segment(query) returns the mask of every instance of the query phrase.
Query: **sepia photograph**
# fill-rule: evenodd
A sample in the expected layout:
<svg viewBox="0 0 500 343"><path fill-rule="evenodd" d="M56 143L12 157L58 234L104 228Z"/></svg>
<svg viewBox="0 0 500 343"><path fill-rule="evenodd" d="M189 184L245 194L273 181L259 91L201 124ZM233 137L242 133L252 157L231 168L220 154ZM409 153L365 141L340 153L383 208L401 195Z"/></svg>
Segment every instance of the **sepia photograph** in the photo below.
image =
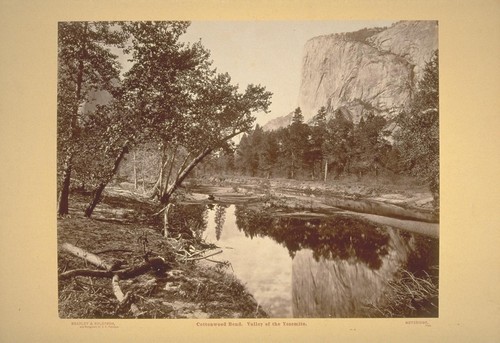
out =
<svg viewBox="0 0 500 343"><path fill-rule="evenodd" d="M270 0L151 0L75 1L53 0L0 1L0 161L0 217L0 342L346 342L500 342L500 282L499 181L500 36L498 0L413 2L388 0Z"/></svg>
<svg viewBox="0 0 500 343"><path fill-rule="evenodd" d="M438 20L357 21L60 21L57 25L57 238L58 316L63 319L147 318L151 319L276 318L439 318L440 195L439 82ZM228 325L228 322L203 322L199 325ZM299 320L289 325L307 325Z"/></svg>

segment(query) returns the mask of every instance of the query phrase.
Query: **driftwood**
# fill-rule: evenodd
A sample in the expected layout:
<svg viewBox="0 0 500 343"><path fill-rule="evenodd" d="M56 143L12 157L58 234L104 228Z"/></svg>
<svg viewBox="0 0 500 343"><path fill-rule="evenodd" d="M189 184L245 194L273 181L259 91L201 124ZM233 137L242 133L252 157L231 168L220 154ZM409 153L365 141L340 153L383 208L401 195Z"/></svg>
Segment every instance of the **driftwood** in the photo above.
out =
<svg viewBox="0 0 500 343"><path fill-rule="evenodd" d="M67 271L59 275L59 279L66 279L78 276L83 276L107 278L111 278L112 290L119 303L117 310L121 310L129 308L135 317L139 317L140 313L139 308L133 302L133 296L129 291L124 295L119 285L119 281L136 277L150 271L154 271L158 273L162 273L166 271L168 267L164 259L160 257L150 258L145 257L146 261L139 265L124 269L118 270L120 264L115 263L111 264L107 263L96 255L79 248L68 243L64 243L61 248L67 251L78 257L82 258L99 268L105 270L78 269Z"/></svg>
<svg viewBox="0 0 500 343"><path fill-rule="evenodd" d="M326 200L326 204L342 209L360 213L372 214L400 219L419 221L433 223L439 223L439 219L438 215L429 211L414 209L408 209L398 205L371 200L354 200L338 198L331 198Z"/></svg>
<svg viewBox="0 0 500 343"><path fill-rule="evenodd" d="M113 265L105 262L98 256L68 243L64 243L62 246L62 249L76 256L84 259L88 262L92 264L101 269L111 271L114 267Z"/></svg>
<svg viewBox="0 0 500 343"><path fill-rule="evenodd" d="M134 252L133 250L127 249L103 249L105 250L101 250L94 253L98 255L110 252Z"/></svg>

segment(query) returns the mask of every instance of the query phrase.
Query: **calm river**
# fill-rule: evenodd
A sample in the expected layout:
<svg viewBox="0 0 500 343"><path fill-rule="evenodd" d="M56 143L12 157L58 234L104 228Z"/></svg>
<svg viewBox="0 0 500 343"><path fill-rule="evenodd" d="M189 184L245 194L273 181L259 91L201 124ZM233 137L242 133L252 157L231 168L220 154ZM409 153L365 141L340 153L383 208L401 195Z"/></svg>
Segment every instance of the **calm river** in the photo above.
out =
<svg viewBox="0 0 500 343"><path fill-rule="evenodd" d="M265 214L243 205L185 205L186 212L199 214L199 218L195 219L200 234L205 240L222 248L223 253L215 257L219 260L230 262L234 273L254 296L257 301L272 318L296 317L360 317L373 316L373 308L379 305L383 294L390 286L389 282L397 277L400 267L417 275L437 273L433 268L438 265L438 241L433 239L391 228L382 228L345 215L338 215L326 217L296 217ZM428 317L437 315L437 306L435 313L427 313Z"/></svg>

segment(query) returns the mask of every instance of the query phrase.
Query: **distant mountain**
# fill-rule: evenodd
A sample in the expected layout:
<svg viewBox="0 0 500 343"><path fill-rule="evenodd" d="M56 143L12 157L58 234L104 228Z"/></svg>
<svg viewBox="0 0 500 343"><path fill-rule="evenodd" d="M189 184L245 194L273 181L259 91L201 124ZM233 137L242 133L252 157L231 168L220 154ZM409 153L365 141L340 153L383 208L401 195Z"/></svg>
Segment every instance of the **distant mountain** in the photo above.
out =
<svg viewBox="0 0 500 343"><path fill-rule="evenodd" d="M429 61L433 53L438 47L438 21L401 21L388 28L363 29L359 31L314 37L307 42L304 48L302 67L302 75L298 103L304 116L305 121L309 121L317 112L320 107L325 106L330 114L339 109L347 110L353 121L357 122L369 112L381 115L390 120L408 106L418 82L422 76L425 63ZM289 123L288 116L274 119L263 127L277 128L277 125L285 126Z"/></svg>
<svg viewBox="0 0 500 343"><path fill-rule="evenodd" d="M293 116L293 112L292 112L288 114L289 115L278 117L276 118L271 120L264 125L263 128L264 131L269 131L276 130L280 128L288 126L292 121Z"/></svg>

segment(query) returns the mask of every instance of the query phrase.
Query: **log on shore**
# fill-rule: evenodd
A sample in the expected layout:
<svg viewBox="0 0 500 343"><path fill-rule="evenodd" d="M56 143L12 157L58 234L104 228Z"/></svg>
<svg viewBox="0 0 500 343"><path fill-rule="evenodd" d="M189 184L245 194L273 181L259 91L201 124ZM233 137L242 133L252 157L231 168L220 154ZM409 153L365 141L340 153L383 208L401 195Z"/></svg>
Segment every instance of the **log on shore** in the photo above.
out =
<svg viewBox="0 0 500 343"><path fill-rule="evenodd" d="M129 291L124 295L120 287L119 282L121 280L133 278L151 271L158 273L163 273L169 268L164 259L160 257L146 258L146 261L138 265L126 269L116 270L120 265L107 263L96 255L68 243L63 243L62 249L76 256L84 259L95 266L103 270L77 269L64 272L59 275L59 279L67 279L78 276L96 277L107 278L111 278L111 287L114 295L119 302L117 310L129 309L135 317L139 317L141 313L138 307L133 302L133 296Z"/></svg>
<svg viewBox="0 0 500 343"><path fill-rule="evenodd" d="M112 264L107 263L100 258L100 257L96 255L86 251L69 243L62 244L62 249L74 255L83 259L97 267L104 270L111 271L115 266Z"/></svg>
<svg viewBox="0 0 500 343"><path fill-rule="evenodd" d="M390 217L398 219L419 221L431 223L439 223L439 219L438 215L430 211L426 211L414 209L409 209L393 204L386 203L378 201L368 200L364 199L354 200L338 198L333 197L333 198L326 199L325 204L342 209L360 213L372 214L382 216Z"/></svg>

